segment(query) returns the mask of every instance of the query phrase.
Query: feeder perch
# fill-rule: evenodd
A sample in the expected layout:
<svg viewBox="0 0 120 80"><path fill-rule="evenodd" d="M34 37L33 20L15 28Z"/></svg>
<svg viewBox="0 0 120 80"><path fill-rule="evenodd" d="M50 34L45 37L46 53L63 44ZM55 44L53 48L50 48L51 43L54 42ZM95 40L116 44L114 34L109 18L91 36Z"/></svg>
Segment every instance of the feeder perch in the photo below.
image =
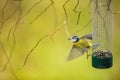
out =
<svg viewBox="0 0 120 80"><path fill-rule="evenodd" d="M95 49L93 50L92 59L92 66L95 68L102 69L106 69L112 67L112 58L113 60L112 51L112 22L113 20L112 15L108 9L112 6L109 5L110 1L111 0L92 0L92 19L93 17L92 21L93 19L92 24L92 29L94 34L93 37L93 42L92 40L93 45L96 44L100 45Z"/></svg>

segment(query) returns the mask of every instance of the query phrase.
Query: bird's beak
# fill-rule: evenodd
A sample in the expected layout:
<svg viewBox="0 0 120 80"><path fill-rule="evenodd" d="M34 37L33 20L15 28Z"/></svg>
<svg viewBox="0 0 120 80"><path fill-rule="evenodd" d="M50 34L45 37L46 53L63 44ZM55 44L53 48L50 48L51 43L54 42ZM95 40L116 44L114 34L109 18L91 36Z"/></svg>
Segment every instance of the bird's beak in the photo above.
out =
<svg viewBox="0 0 120 80"><path fill-rule="evenodd" d="M71 40L71 38L68 38L68 40Z"/></svg>

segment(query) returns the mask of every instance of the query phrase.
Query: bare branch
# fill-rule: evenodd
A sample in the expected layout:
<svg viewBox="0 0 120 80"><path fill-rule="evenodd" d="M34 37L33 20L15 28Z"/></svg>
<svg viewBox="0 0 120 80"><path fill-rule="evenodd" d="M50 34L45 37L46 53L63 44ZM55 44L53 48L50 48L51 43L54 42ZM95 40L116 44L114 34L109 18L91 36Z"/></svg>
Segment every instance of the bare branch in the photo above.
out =
<svg viewBox="0 0 120 80"><path fill-rule="evenodd" d="M46 35L44 36L38 40L34 47L33 47L27 55L24 62L23 67L24 67L29 57L33 51L43 39L44 39L49 35Z"/></svg>
<svg viewBox="0 0 120 80"><path fill-rule="evenodd" d="M70 0L67 0L63 5L63 9L65 14L65 18L66 18L64 22L64 26L63 24L66 34L68 35L66 36L70 36L70 32L68 30L67 25L68 21L68 17L67 12L65 7Z"/></svg>
<svg viewBox="0 0 120 80"><path fill-rule="evenodd" d="M50 0L51 2L42 12L38 15L30 22L31 24L35 21L46 11L47 11L47 10L50 6L54 4L53 0Z"/></svg>
<svg viewBox="0 0 120 80"><path fill-rule="evenodd" d="M7 40L8 41L10 37L12 31L12 29L14 34L16 29L17 29L17 25L18 25L20 20L21 20L22 11L21 6L21 2L19 2L19 6L20 10L19 16L16 22L15 23L10 29L8 33ZM13 31L13 29L14 29L14 30Z"/></svg>
<svg viewBox="0 0 120 80"><path fill-rule="evenodd" d="M90 0L88 6L88 8L90 8L92 1L93 0Z"/></svg>
<svg viewBox="0 0 120 80"><path fill-rule="evenodd" d="M53 6L52 4L54 13L55 21L54 19L55 22L54 27L55 25L55 30L58 28L56 28L58 24L58 21L56 9L54 5Z"/></svg>
<svg viewBox="0 0 120 80"><path fill-rule="evenodd" d="M21 17L22 11L21 9L20 11L20 15L18 19L11 29L10 30L8 34L7 40L9 40L10 35L13 29L14 29L13 33L14 39L14 44L11 50L11 51L10 55L9 60L6 64L4 68L6 68L7 65L10 60L12 53L13 50L15 46L15 32L17 28L17 26L22 18L28 14L35 6L43 1L44 0L42 0L38 2L33 5L26 13L27 14L25 14L22 16ZM37 43L31 50L27 55L23 66L26 64L28 58L32 52L38 45L39 43L42 39L40 39ZM45 9L46 12L47 8L49 8L54 2L51 0L52 3ZM45 39L43 38L45 38L45 36L41 38ZM48 36L46 36L46 37L47 37Z"/></svg>
<svg viewBox="0 0 120 80"><path fill-rule="evenodd" d="M5 19L4 20L1 24L1 32L2 30L2 29L6 21L10 19L16 12L18 9L17 7L10 16L9 16Z"/></svg>
<svg viewBox="0 0 120 80"><path fill-rule="evenodd" d="M67 25L67 21L65 19L64 24L64 29L68 37L69 35L70 37L70 32L68 30Z"/></svg>
<svg viewBox="0 0 120 80"><path fill-rule="evenodd" d="M7 60L8 62L9 60L8 64L9 63L12 75L14 76L16 80L20 80L19 79L14 70L11 63L10 62L8 57L6 51L2 42L0 40L0 45L6 58Z"/></svg>
<svg viewBox="0 0 120 80"><path fill-rule="evenodd" d="M68 0L63 4L63 8L66 18L66 24L68 21L68 17L67 12L65 7L66 5L70 0Z"/></svg>
<svg viewBox="0 0 120 80"><path fill-rule="evenodd" d="M37 2L26 12L23 16L20 17L23 18L24 17L31 12L33 8L42 2L44 0L41 0Z"/></svg>
<svg viewBox="0 0 120 80"><path fill-rule="evenodd" d="M77 26L78 25L80 18L81 11L78 11L76 10L79 5L79 0L77 0L77 3L74 8L73 11L78 14L77 22Z"/></svg>
<svg viewBox="0 0 120 80"><path fill-rule="evenodd" d="M34 51L41 41L48 37L54 36L55 34L63 28L65 27L62 25L63 26L57 29L53 32L49 34L47 34L40 38L33 47L28 53L21 68L18 69L20 69L25 66L28 60L28 59L32 53Z"/></svg>
<svg viewBox="0 0 120 80"><path fill-rule="evenodd" d="M11 33L14 28L14 32L15 32L19 23L22 18L23 18L32 11L32 9L43 1L44 0L41 0L37 2L25 13L22 17L22 9L20 7L21 3L19 3L20 12L19 16L20 15L18 19L11 29L10 29L7 37L7 41L8 41Z"/></svg>
<svg viewBox="0 0 120 80"><path fill-rule="evenodd" d="M10 61L12 57L13 51L15 47L16 43L15 36L15 34L13 34L13 45L11 49L10 54L7 61L6 62L2 70L3 71L5 71L7 67L7 66Z"/></svg>
<svg viewBox="0 0 120 80"><path fill-rule="evenodd" d="M108 11L113 14L120 14L120 12L112 12L110 8L111 2L113 0L108 0L107 8L108 6L107 11Z"/></svg>
<svg viewBox="0 0 120 80"><path fill-rule="evenodd" d="M90 19L87 24L86 24L81 28L73 33L73 35L79 32L88 26L92 21L92 19Z"/></svg>
<svg viewBox="0 0 120 80"><path fill-rule="evenodd" d="M1 15L2 19L2 22L0 28L0 35L3 27L4 15L6 6L7 8L8 2L10 0L6 0L5 4L2 9Z"/></svg>

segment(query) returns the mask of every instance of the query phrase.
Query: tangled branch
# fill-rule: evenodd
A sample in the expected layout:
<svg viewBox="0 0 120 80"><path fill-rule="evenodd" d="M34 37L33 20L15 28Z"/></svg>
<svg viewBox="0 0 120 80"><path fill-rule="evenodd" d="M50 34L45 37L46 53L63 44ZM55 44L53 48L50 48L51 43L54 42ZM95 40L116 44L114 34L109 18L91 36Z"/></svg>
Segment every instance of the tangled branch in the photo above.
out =
<svg viewBox="0 0 120 80"><path fill-rule="evenodd" d="M12 31L12 29L14 34L15 34L15 30L16 30L20 20L21 20L22 11L21 6L21 2L19 2L19 12L20 10L19 16L16 22L15 23L10 29L7 36L7 40L8 42ZM14 30L13 31L13 29L14 29Z"/></svg>
<svg viewBox="0 0 120 80"><path fill-rule="evenodd" d="M15 33L16 30L18 25L21 20L22 19L28 14L32 11L32 9L43 1L44 0L41 0L37 2L29 9L28 10L23 16L22 13L22 9L20 7L21 3L19 3L20 12L19 17L15 24L14 24L12 28L11 26L11 30L10 28L7 38L7 42L8 41L11 33L14 28L13 34L14 33Z"/></svg>
<svg viewBox="0 0 120 80"><path fill-rule="evenodd" d="M2 70L2 72L6 70L8 64L9 64L12 57L14 48L15 48L16 42L15 38L15 34L13 34L13 46L11 48L10 55L9 55L7 60ZM4 50L4 49L3 48L3 50Z"/></svg>
<svg viewBox="0 0 120 80"><path fill-rule="evenodd" d="M19 79L14 70L10 61L9 62L9 57L8 57L5 49L4 46L0 40L0 45L6 58L10 66L11 72L13 76L14 76L16 80L20 80ZM4 68L1 70L4 71Z"/></svg>

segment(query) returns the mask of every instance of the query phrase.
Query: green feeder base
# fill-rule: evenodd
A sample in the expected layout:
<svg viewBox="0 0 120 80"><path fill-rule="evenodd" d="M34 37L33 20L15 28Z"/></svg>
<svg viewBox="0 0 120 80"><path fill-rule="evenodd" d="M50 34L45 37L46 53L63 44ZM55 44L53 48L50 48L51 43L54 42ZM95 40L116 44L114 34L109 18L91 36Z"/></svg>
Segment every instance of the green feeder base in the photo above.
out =
<svg viewBox="0 0 120 80"><path fill-rule="evenodd" d="M94 68L105 69L112 67L112 57L113 59L112 54L110 51L100 50L101 51L97 51L92 54L92 65Z"/></svg>

